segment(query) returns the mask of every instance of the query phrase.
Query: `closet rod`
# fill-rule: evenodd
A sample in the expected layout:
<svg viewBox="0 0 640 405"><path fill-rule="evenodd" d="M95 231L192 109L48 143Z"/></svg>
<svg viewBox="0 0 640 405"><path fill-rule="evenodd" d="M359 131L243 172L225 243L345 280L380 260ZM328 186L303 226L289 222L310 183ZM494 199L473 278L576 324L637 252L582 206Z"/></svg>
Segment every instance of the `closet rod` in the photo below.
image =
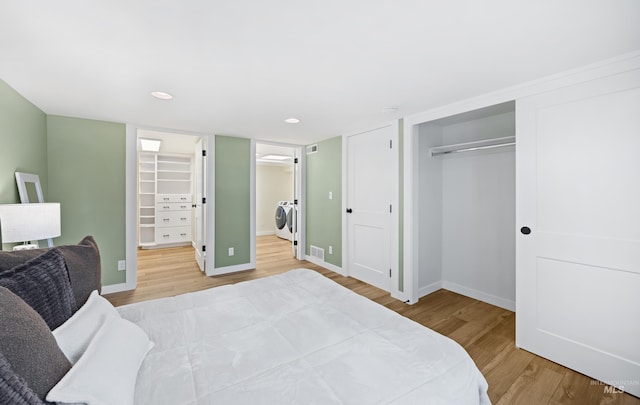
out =
<svg viewBox="0 0 640 405"><path fill-rule="evenodd" d="M479 150L489 149L501 147L512 146L516 144L515 142L510 142L506 143L488 145L472 147L463 148L445 151L432 151L430 156L437 156L447 154L463 152Z"/></svg>

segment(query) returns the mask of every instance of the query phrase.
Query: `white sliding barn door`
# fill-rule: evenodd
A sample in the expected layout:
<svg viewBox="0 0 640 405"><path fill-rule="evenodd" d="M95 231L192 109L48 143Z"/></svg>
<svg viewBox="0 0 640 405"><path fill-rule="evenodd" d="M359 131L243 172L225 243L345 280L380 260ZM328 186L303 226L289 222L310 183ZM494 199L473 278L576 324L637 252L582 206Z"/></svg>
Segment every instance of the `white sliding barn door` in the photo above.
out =
<svg viewBox="0 0 640 405"><path fill-rule="evenodd" d="M390 292L391 268L392 212L394 167L397 163L392 147L397 137L393 128L391 125L347 137L347 192L346 207L348 275Z"/></svg>
<svg viewBox="0 0 640 405"><path fill-rule="evenodd" d="M516 344L520 347L599 380L604 381L640 397L640 71L632 71L542 93L517 101L516 196L517 241L516 246Z"/></svg>

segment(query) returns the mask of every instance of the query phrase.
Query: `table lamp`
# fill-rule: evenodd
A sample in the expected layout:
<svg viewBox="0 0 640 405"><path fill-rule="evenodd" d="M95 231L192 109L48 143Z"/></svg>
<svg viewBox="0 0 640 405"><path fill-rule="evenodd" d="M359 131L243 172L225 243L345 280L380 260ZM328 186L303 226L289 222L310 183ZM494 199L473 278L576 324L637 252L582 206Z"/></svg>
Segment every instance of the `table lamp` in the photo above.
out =
<svg viewBox="0 0 640 405"><path fill-rule="evenodd" d="M30 242L57 237L61 235L60 213L60 203L27 203L23 204L0 204L0 251L3 243ZM25 245L17 245L13 250L24 249ZM32 245L26 245L30 248L38 248L37 244Z"/></svg>

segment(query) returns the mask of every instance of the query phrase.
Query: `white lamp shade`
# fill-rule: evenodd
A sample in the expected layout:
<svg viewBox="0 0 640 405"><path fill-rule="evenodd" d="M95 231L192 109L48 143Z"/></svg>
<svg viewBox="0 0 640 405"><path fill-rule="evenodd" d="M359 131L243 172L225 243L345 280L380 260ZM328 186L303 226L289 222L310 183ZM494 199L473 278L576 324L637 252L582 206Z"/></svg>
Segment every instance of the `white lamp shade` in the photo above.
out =
<svg viewBox="0 0 640 405"><path fill-rule="evenodd" d="M60 203L30 203L28 204L4 204L0 205L0 232L2 243L8 243L34 241L57 237L61 235L60 214Z"/></svg>

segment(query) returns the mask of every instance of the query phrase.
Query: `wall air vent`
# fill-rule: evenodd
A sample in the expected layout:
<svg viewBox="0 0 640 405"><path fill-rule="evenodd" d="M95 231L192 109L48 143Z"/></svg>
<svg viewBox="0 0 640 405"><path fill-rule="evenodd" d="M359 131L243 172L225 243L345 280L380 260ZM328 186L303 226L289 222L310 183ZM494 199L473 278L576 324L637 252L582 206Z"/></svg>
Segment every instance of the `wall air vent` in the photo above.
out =
<svg viewBox="0 0 640 405"><path fill-rule="evenodd" d="M313 245L310 245L310 256L318 259L322 261L324 261L324 249L318 247Z"/></svg>
<svg viewBox="0 0 640 405"><path fill-rule="evenodd" d="M318 150L318 145L316 144L312 144L314 145L308 145L306 148L306 154L309 155L317 152Z"/></svg>

